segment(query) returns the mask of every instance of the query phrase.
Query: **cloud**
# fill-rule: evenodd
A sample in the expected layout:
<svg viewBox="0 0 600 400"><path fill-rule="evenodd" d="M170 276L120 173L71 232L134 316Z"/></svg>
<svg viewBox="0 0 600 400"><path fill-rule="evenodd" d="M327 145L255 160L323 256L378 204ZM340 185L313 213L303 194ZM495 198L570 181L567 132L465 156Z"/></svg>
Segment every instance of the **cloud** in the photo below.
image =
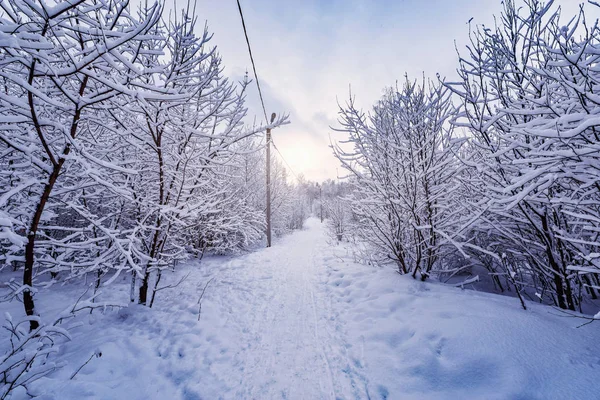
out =
<svg viewBox="0 0 600 400"><path fill-rule="evenodd" d="M454 77L457 64L455 41L462 50L468 39L468 20L473 17L475 23L493 24L492 14L499 14L501 6L500 0L430 0L425 2L421 0L304 0L274 1L264 0L241 0L268 112L289 112L292 124L273 133L281 151L296 171L313 180L335 178L338 165L329 148L329 135L340 138L328 128L337 125L338 100L343 104L348 97L350 85L360 107L367 110L382 95L383 89L403 79L405 73L414 78L424 75L433 79L438 72L443 76ZM235 1L198 0L199 17L207 20L224 60L226 74L241 77L245 71L252 71ZM263 119L255 88L251 87L248 96L249 112ZM569 5L571 14L574 6Z"/></svg>

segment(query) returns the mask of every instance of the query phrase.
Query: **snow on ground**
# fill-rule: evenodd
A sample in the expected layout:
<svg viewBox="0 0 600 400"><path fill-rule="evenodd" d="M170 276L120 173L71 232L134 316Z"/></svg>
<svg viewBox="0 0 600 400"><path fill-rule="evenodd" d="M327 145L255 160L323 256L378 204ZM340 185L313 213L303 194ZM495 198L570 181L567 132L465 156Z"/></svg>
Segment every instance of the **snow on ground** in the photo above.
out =
<svg viewBox="0 0 600 400"><path fill-rule="evenodd" d="M597 383L600 376L600 325L592 324L576 330L581 321L557 316L552 308L532 304L529 311L522 311L516 299L415 281L392 271L352 263L344 246L330 245L320 222L311 218L304 229L276 241L273 247L237 257L217 257L190 263L168 279L172 282L190 272L188 279L178 287L160 292L153 310L134 305L118 312L80 316L83 326L73 330L73 341L62 345L60 359L67 362L65 367L33 386L30 392L44 399L400 399L598 399ZM43 290L36 296L43 316L59 312L81 293L81 287L65 285ZM125 282L105 288L104 299L128 300L128 286ZM70 381L69 376L98 349L103 357L93 359ZM20 303L0 304L3 310L21 316ZM211 278L202 301L202 313L198 323L198 297ZM19 391L14 398L29 398Z"/></svg>

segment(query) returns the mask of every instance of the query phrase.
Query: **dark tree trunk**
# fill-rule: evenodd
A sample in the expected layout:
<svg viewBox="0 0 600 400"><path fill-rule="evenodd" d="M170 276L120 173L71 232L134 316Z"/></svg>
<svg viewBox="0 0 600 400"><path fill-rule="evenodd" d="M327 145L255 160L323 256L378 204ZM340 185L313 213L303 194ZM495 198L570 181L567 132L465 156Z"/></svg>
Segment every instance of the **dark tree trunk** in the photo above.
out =
<svg viewBox="0 0 600 400"><path fill-rule="evenodd" d="M45 186L41 197L32 220L27 238L28 239L25 251L25 261L23 277L23 284L30 287L23 292L23 300L25 311L27 316L31 316L35 315L35 306L31 290L32 286L33 270L35 259L35 244L36 236L40 221L51 192L64 162L62 157L54 167ZM30 330L36 330L39 326L38 321L30 321ZM68 147L65 151L65 155L68 155Z"/></svg>
<svg viewBox="0 0 600 400"><path fill-rule="evenodd" d="M159 268L157 271L157 276L154 285L153 290L150 301L149 306L151 308L152 308L155 298L158 288L159 283L161 279L162 273L162 272Z"/></svg>
<svg viewBox="0 0 600 400"><path fill-rule="evenodd" d="M139 304L146 305L149 282L149 272L145 272L144 277L140 286L139 291Z"/></svg>

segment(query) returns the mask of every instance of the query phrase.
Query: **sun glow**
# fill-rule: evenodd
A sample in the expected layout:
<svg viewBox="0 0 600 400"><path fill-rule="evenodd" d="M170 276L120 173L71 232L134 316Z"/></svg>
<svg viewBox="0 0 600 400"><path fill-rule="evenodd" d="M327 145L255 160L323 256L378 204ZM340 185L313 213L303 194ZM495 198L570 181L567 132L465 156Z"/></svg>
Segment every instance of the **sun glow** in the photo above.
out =
<svg viewBox="0 0 600 400"><path fill-rule="evenodd" d="M294 174L299 175L305 175L309 169L314 168L315 156L314 145L304 138L298 135L289 136L284 140L279 140L278 147L283 157L289 166L285 165L286 169L293 169L289 174L292 178Z"/></svg>

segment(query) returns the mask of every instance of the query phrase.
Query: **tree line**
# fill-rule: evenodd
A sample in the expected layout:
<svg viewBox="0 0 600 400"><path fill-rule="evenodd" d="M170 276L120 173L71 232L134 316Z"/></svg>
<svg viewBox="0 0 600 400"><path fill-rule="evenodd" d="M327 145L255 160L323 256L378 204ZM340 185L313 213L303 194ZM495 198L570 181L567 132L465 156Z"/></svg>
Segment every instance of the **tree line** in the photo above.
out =
<svg viewBox="0 0 600 400"><path fill-rule="evenodd" d="M245 76L239 83L223 75L223 62L207 28L199 26L194 3L167 13L160 2L133 7L128 1L82 0L54 3L38 0L1 2L0 22L0 266L5 270L23 270L23 279L10 281L11 290L4 300L22 299L31 331L39 328L41 319L36 310L36 288L38 281L47 286L57 282L92 279L94 293L104 285L128 276L131 286L130 300L152 307L163 273L191 254L201 257L206 251L217 253L237 251L262 241L265 227L265 179L264 130L289 123L284 114L269 125L248 125L243 121L247 114L245 98L250 80ZM275 234L301 227L302 196L279 161L273 158L273 217Z"/></svg>
<svg viewBox="0 0 600 400"><path fill-rule="evenodd" d="M597 19L588 18L585 12L598 13L599 5L593 2L581 6L577 15L564 17L553 1L503 1L503 10L493 27L477 26L469 31L469 46L458 51L457 80L405 80L402 84L389 88L368 114L357 108L352 97L340 108L339 129L349 138L333 145L334 153L347 172L350 193L337 198L338 206L346 208L341 223L352 227L352 237L365 244L371 262L395 264L399 272L424 280L433 275L443 279L467 271L487 271L496 290L516 292L524 308L527 300L552 304L563 309L581 311L587 299L597 299L600 292L600 107L600 30Z"/></svg>

